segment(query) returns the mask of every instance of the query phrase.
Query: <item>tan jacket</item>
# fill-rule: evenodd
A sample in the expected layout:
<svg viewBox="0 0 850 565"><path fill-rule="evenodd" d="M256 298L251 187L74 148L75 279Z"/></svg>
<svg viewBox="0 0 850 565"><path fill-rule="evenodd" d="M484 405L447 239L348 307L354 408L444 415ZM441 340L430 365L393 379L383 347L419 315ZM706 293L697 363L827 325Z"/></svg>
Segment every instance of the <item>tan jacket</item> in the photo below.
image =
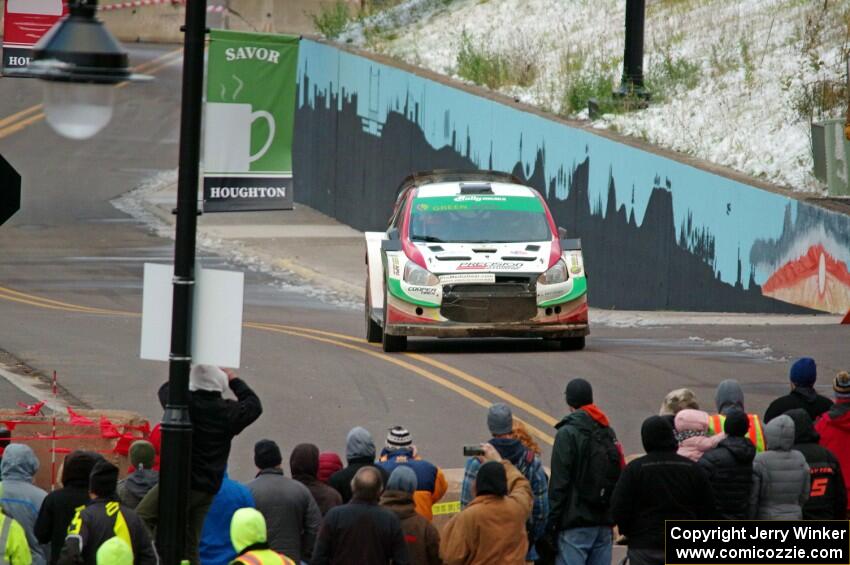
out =
<svg viewBox="0 0 850 565"><path fill-rule="evenodd" d="M532 510L533 498L529 482L522 475L509 461L503 461L507 475L508 495L504 497L493 495L477 496L468 507L450 521L443 530L440 551L445 565L488 565L496 563L503 565L524 565L528 543L525 524Z"/></svg>

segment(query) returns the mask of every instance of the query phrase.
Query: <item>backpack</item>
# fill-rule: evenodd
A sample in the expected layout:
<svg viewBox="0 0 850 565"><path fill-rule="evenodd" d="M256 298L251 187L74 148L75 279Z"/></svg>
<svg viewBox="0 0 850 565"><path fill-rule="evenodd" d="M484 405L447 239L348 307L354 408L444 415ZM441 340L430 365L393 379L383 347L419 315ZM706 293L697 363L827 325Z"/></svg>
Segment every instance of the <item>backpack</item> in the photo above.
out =
<svg viewBox="0 0 850 565"><path fill-rule="evenodd" d="M588 435L588 446L587 457L578 483L581 487L574 491L580 503L594 509L608 509L614 489L621 473L621 452L615 434L611 428L594 423L593 428Z"/></svg>

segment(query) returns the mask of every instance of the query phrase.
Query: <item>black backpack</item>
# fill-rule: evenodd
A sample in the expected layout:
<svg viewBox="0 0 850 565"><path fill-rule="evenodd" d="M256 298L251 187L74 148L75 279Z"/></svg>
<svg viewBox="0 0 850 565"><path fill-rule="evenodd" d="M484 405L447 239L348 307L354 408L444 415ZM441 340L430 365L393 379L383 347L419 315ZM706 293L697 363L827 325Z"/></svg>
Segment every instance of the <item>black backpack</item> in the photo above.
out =
<svg viewBox="0 0 850 565"><path fill-rule="evenodd" d="M615 486L621 474L621 454L616 437L612 429L594 422L593 428L588 435L588 445L587 456L579 482L580 488L576 489L576 494L581 504L586 505L591 508L608 509Z"/></svg>

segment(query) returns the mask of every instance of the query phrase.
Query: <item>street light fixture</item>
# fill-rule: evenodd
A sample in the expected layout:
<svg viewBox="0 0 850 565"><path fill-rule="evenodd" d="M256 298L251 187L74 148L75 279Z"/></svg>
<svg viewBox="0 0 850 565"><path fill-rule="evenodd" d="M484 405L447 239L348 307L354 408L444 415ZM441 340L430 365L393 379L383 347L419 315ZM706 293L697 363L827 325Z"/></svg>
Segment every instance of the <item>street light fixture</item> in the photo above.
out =
<svg viewBox="0 0 850 565"><path fill-rule="evenodd" d="M180 131L171 338L169 361L169 392L162 423L161 476L159 486L159 517L157 531L157 542L164 565L177 565L185 558L190 484L190 461L192 446L192 425L189 413L189 375L192 359L191 348L198 189L207 0L190 0L186 5ZM91 137L111 119L114 87L121 82L145 79L130 72L126 52L96 18L97 0L71 0L70 15L60 21L37 45L30 65L14 74L47 80L45 107L51 125L64 135L79 138Z"/></svg>

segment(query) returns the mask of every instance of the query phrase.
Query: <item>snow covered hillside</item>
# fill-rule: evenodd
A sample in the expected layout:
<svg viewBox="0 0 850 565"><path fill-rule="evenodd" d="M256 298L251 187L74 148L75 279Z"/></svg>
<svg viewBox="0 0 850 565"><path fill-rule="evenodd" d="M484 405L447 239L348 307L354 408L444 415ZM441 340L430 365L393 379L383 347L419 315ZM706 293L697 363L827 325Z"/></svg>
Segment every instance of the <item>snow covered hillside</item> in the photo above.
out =
<svg viewBox="0 0 850 565"><path fill-rule="evenodd" d="M563 116L588 120L587 98L601 98L603 115L592 122L595 127L611 129L723 165L795 190L819 192L825 189L811 174L810 120L844 116L847 106L845 61L850 49L850 0L647 0L645 75L654 98L649 108L624 112L604 102L618 82L622 67L625 0L406 0L397 6L348 25L338 39L470 82L475 82Z"/></svg>

